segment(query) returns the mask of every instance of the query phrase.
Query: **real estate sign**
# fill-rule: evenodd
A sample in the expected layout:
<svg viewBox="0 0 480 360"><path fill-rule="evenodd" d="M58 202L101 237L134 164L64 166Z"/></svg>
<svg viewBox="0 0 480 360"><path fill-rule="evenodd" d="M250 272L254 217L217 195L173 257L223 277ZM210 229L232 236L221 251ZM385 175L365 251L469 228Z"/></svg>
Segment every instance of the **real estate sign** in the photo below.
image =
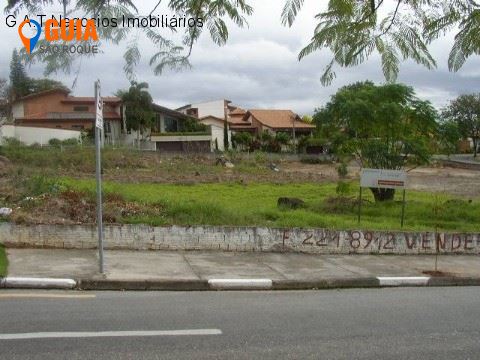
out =
<svg viewBox="0 0 480 360"><path fill-rule="evenodd" d="M372 169L365 168L361 170L361 175L360 186L364 188L375 188L398 189L405 189L407 182L407 175L406 171L400 170L373 169Z"/></svg>

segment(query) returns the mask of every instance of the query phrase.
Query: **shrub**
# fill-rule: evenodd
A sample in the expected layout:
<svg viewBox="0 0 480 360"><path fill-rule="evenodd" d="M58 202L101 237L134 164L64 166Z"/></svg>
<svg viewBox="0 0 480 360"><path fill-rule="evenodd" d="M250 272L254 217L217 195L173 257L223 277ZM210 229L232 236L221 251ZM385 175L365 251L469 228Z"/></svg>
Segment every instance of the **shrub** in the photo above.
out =
<svg viewBox="0 0 480 360"><path fill-rule="evenodd" d="M336 194L343 197L347 196L350 192L350 183L339 181L337 184L336 190Z"/></svg>
<svg viewBox="0 0 480 360"><path fill-rule="evenodd" d="M343 162L337 167L337 171L340 178L346 178L348 174L348 168L345 162Z"/></svg>
<svg viewBox="0 0 480 360"><path fill-rule="evenodd" d="M24 143L17 139L13 137L6 137L4 138L3 139L4 145L7 147L20 147L25 145Z"/></svg>
<svg viewBox="0 0 480 360"><path fill-rule="evenodd" d="M60 143L64 146L75 146L79 144L79 143L78 139L74 138L71 138L69 139L64 140Z"/></svg>
<svg viewBox="0 0 480 360"><path fill-rule="evenodd" d="M48 141L48 143L49 145L55 147L60 147L62 145L62 141L56 138L53 138Z"/></svg>
<svg viewBox="0 0 480 360"><path fill-rule="evenodd" d="M64 188L61 184L57 179L53 179L42 175L37 175L29 178L24 181L25 196L37 196L48 193L55 193L59 192Z"/></svg>

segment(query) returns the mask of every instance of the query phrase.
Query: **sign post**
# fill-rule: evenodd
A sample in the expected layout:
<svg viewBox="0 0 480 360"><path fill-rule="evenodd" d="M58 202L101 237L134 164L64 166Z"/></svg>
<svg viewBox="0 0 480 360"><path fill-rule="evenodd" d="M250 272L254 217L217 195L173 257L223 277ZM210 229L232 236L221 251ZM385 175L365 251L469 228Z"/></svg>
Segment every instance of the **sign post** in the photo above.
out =
<svg viewBox="0 0 480 360"><path fill-rule="evenodd" d="M371 169L366 168L361 170L360 190L359 195L358 218L358 223L360 223L361 217L362 188L371 188L388 189L403 190L403 195L401 217L401 226L403 229L405 212L406 194L407 175L406 171L402 170Z"/></svg>
<svg viewBox="0 0 480 360"><path fill-rule="evenodd" d="M99 260L99 272L103 274L104 272L103 236L103 225L102 202L102 191L101 168L101 139L103 132L103 102L101 96L101 91L100 82L98 79L95 83L95 103L96 107L95 130L95 143L96 165L96 181L97 203L97 216L98 238Z"/></svg>

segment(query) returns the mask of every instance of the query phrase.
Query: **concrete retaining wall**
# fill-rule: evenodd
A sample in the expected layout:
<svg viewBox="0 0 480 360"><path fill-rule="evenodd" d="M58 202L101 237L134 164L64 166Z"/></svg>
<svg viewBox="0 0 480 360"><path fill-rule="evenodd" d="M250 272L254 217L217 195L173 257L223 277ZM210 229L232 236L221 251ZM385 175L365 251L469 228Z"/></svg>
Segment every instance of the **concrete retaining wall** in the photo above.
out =
<svg viewBox="0 0 480 360"><path fill-rule="evenodd" d="M283 229L240 227L213 227L205 226L183 227L156 227L131 225L105 226L105 249L153 250L212 250L235 251L274 251L278 252L289 251L319 254L434 254L438 252L442 254L480 254L480 234L476 234L387 232L371 231L335 231L320 229ZM97 234L95 226L87 225L66 226L62 225L17 225L5 223L0 225L0 242L9 247L26 247L76 249L94 249L97 245Z"/></svg>

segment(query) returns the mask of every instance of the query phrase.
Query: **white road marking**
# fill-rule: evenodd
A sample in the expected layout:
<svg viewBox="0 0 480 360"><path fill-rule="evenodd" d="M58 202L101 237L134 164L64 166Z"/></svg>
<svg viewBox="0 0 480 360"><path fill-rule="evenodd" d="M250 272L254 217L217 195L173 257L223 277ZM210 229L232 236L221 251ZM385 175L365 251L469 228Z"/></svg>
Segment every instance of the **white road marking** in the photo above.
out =
<svg viewBox="0 0 480 360"><path fill-rule="evenodd" d="M423 286L427 285L429 280L430 280L430 277L377 277L378 281L379 279L380 286L405 286L409 285L414 286Z"/></svg>
<svg viewBox="0 0 480 360"><path fill-rule="evenodd" d="M95 294L82 295L82 294L59 294L37 293L39 294L33 293L0 293L0 299L19 298L30 298L34 299L37 298L42 299L46 298L59 299L89 299L96 298Z"/></svg>
<svg viewBox="0 0 480 360"><path fill-rule="evenodd" d="M114 331L92 332L46 332L28 333L6 334L0 334L0 340L17 340L40 339L71 338L91 338L114 337L148 337L171 336L196 336L217 335L221 335L222 331L218 329L189 329L185 330L174 330L152 331Z"/></svg>
<svg viewBox="0 0 480 360"><path fill-rule="evenodd" d="M273 284L271 279L211 279L207 281L209 285L212 289L222 289L226 290L233 289L237 290L246 289L272 289Z"/></svg>

